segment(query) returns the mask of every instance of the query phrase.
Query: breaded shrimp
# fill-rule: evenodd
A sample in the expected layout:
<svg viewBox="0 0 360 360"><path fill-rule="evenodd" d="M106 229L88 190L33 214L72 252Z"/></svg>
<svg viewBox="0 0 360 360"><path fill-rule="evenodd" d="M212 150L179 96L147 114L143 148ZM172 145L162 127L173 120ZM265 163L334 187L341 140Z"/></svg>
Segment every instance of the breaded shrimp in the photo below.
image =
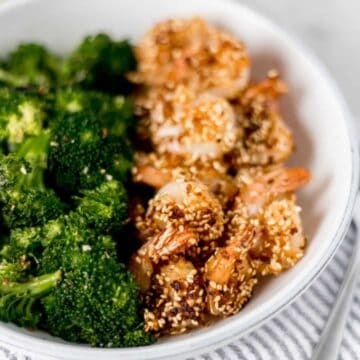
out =
<svg viewBox="0 0 360 360"><path fill-rule="evenodd" d="M223 233L225 219L221 204L210 191L207 186L198 181L178 180L167 184L159 190L154 198L149 201L149 205L144 219L137 219L136 224L137 228L144 237L150 237L160 232L170 225L174 227L184 226L190 229L199 236L200 239L206 241L213 240L219 237Z"/></svg>
<svg viewBox="0 0 360 360"><path fill-rule="evenodd" d="M148 98L139 98L137 102L138 106L147 107L147 120L150 138L155 150L159 153L168 153L180 156L187 162L193 162L199 159L219 159L233 148L237 139L235 114L230 104L226 99L207 93L198 94L191 89L181 85L171 91L162 89L149 91Z"/></svg>
<svg viewBox="0 0 360 360"><path fill-rule="evenodd" d="M245 166L267 166L275 164L284 163L292 153L294 149L294 141L293 136L281 117L276 99L286 91L286 85L279 79L277 75L271 73L267 79L260 83L249 87L245 91L234 104L238 125L238 139L234 148L229 157L229 159L235 169Z"/></svg>
<svg viewBox="0 0 360 360"><path fill-rule="evenodd" d="M169 226L161 232L153 237L141 246L141 247L132 257L130 261L129 268L140 287L141 291L145 292L150 288L151 278L155 270L156 265L161 261L166 261L170 258L183 253L197 243L198 239L197 235L187 228L181 227L179 229Z"/></svg>
<svg viewBox="0 0 360 360"><path fill-rule="evenodd" d="M276 274L291 267L303 256L305 244L305 238L302 232L301 220L299 216L300 209L296 204L296 198L293 191L309 182L310 176L307 170L300 168L281 168L256 178L242 189L235 203L235 207L228 225L227 231L233 236L243 231L251 224L257 227L262 234L253 245L249 251L252 264L262 275Z"/></svg>
<svg viewBox="0 0 360 360"><path fill-rule="evenodd" d="M225 172L228 170L219 162L215 161L207 163L199 161L190 165L185 164L180 157L171 154L143 153L138 152L135 157L136 164L133 168L133 181L137 183L142 183L158 189L164 186L168 183L180 179L200 181L205 184L225 208L229 201L233 199L238 190L235 180Z"/></svg>
<svg viewBox="0 0 360 360"><path fill-rule="evenodd" d="M280 196L286 193L291 192L307 184L310 180L310 175L307 169L301 168L280 168L268 173L257 177L240 192L240 196L241 202L245 204L250 215L254 215L255 214L268 203Z"/></svg>
<svg viewBox="0 0 360 360"><path fill-rule="evenodd" d="M210 314L218 316L228 316L238 312L251 296L254 285L257 283L256 270L252 267L248 257L248 253L255 239L261 235L253 226L249 226L242 234L238 234L234 236L228 241L226 246L219 248L209 259L205 265L204 276L207 286L207 307Z"/></svg>
<svg viewBox="0 0 360 360"><path fill-rule="evenodd" d="M175 19L162 22L153 27L144 37L136 47L135 52L138 62L138 71L130 76L131 80L151 86L172 88L179 84L184 84L199 92L207 91L225 97L233 97L247 85L249 79L250 61L243 43L231 35L219 29L208 24L203 20L197 17L190 19Z"/></svg>
<svg viewBox="0 0 360 360"><path fill-rule="evenodd" d="M249 85L250 60L243 44L232 36L198 18L185 20L170 20L159 23L148 32L135 49L139 68L127 77L138 85L135 95L135 114L138 118L135 161L132 173L134 189L146 194L145 199L139 199L137 192L130 203L129 215L143 244L131 258L129 267L140 287L145 306L144 318L145 329L161 335L181 333L205 323L208 318L229 316L238 312L251 297L254 287L262 276L275 275L295 265L304 254L306 242L294 191L309 182L310 174L305 168L284 168L284 163L294 151L294 139L281 114L278 99L287 92L287 86L273 69L262 82ZM148 201L151 191L156 191L155 196Z"/></svg>
<svg viewBox="0 0 360 360"><path fill-rule="evenodd" d="M161 267L158 273L154 278L151 288L145 299L146 306L144 315L146 331L153 331L163 334L171 334L182 333L189 329L199 326L204 315L204 311L206 306L205 296L205 292L203 288L203 281L200 273L191 263L183 258L179 259Z"/></svg>

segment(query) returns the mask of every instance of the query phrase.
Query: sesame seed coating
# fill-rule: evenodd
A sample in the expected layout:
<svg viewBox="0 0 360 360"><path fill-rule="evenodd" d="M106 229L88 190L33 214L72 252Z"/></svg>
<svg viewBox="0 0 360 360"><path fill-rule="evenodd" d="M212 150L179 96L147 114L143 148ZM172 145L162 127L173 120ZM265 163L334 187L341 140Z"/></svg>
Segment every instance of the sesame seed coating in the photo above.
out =
<svg viewBox="0 0 360 360"><path fill-rule="evenodd" d="M201 276L194 266L183 258L179 258L176 262L172 262L161 267L158 273L154 278L150 291L147 293L145 301L147 305L144 316L145 322L145 330L171 334L181 333L189 329L196 327L201 323L205 307L205 293Z"/></svg>
<svg viewBox="0 0 360 360"><path fill-rule="evenodd" d="M226 246L219 248L209 259L205 264L204 275L207 285L207 306L210 314L218 316L228 316L238 312L251 296L253 288L257 282L256 271L249 260L249 252L255 236L259 236L256 232L254 227L249 227L241 234L230 238Z"/></svg>
<svg viewBox="0 0 360 360"><path fill-rule="evenodd" d="M165 86L171 89L178 84L183 84L191 87L197 91L209 91L228 97L235 95L248 84L250 61L244 46L240 41L228 33L208 24L200 18L190 19L173 19L159 23L148 32L136 47L136 54L139 64L138 71L130 76L133 81L144 83L151 86Z"/></svg>
<svg viewBox="0 0 360 360"><path fill-rule="evenodd" d="M284 163L294 151L294 142L292 134L281 117L276 99L287 91L286 85L280 80L278 76L270 73L268 78L257 84L251 86L236 100L233 103L239 126L238 137L237 142L229 157L233 167L238 168L244 166L265 166Z"/></svg>
<svg viewBox="0 0 360 360"><path fill-rule="evenodd" d="M155 197L149 201L149 205L146 214L145 218L137 222L138 229L146 236L151 236L156 234L170 224L177 228L181 226L186 226L199 235L201 239L206 241L216 239L222 234L224 226L224 214L220 203L204 184L194 181L188 181L178 180L178 181L170 183L161 188Z"/></svg>
<svg viewBox="0 0 360 360"><path fill-rule="evenodd" d="M250 61L244 45L232 36L198 18L163 21L149 31L136 47L138 70L129 75L129 79L139 85L135 94L135 112L137 117L135 165L132 170L132 178L137 187L150 186L155 193L154 197L143 199L137 195L130 201L130 220L135 226L142 245L131 258L129 267L140 287L145 303L144 320L146 329L159 335L180 333L208 323L212 318L229 316L238 312L249 300L257 283L263 276L276 275L293 266L304 256L306 242L294 191L310 181L310 173L302 168L285 168L284 163L294 151L294 138L280 112L278 98L287 92L287 87L275 70L269 71L266 80L249 85Z"/></svg>

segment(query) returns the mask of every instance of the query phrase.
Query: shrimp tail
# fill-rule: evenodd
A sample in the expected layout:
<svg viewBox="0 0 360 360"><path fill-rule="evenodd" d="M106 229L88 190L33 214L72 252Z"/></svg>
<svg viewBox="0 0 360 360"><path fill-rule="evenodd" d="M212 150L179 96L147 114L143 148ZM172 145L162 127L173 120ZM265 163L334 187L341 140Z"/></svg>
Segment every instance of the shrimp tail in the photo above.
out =
<svg viewBox="0 0 360 360"><path fill-rule="evenodd" d="M265 176L267 182L270 187L273 182L272 192L277 194L282 193L293 191L305 185L309 182L311 178L310 173L307 169L299 167L295 167L293 168L287 168L279 169Z"/></svg>

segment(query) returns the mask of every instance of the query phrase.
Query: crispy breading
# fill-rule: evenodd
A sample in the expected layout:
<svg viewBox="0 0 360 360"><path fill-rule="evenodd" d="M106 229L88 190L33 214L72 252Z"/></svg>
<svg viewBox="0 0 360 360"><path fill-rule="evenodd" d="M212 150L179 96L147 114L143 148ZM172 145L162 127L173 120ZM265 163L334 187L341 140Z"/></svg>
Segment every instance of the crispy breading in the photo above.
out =
<svg viewBox="0 0 360 360"><path fill-rule="evenodd" d="M229 316L238 312L251 297L259 278L268 275L275 275L295 265L303 256L306 244L294 191L309 182L310 173L302 168L285 168L284 163L294 151L294 138L279 110L279 97L286 93L287 87L276 71L270 71L266 79L256 84L249 84L250 59L241 41L198 18L163 21L150 30L137 46L138 71L129 75L129 79L140 85L135 96L135 112L139 119L136 138L138 144L133 171L133 183L146 184L156 190L155 196L146 203L134 200L130 214L143 244L130 260L130 268L141 288L146 306L144 316L146 330L160 335L181 333L206 323L209 318Z"/></svg>
<svg viewBox="0 0 360 360"><path fill-rule="evenodd" d="M183 84L199 92L205 91L225 97L235 97L247 84L249 79L250 61L243 43L228 33L216 27L210 25L200 18L190 19L173 19L162 22L153 27L136 46L136 56L139 64L137 72L130 75L131 80L151 86L173 88L179 84Z"/></svg>

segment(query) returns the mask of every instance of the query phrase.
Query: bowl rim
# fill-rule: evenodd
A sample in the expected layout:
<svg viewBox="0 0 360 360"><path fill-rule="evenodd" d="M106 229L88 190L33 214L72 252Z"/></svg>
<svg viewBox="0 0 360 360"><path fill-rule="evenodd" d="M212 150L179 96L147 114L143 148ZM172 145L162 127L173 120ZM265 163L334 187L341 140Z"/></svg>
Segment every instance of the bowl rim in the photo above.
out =
<svg viewBox="0 0 360 360"><path fill-rule="evenodd" d="M308 47L298 38L259 12L235 0L206 0L215 3L234 7L235 11L243 10L275 30L281 37L299 51L306 55L308 62L314 67L336 96L341 111L344 115L351 154L351 182L349 191L347 195L346 206L338 227L321 259L316 265L289 294L285 295L271 310L251 319L246 328L241 328L234 322L225 324L219 329L210 329L206 333L196 335L192 338L179 340L178 345L182 345L181 355L171 343L155 344L150 348L146 346L131 348L94 348L80 344L54 342L46 339L36 338L28 334L20 333L15 329L5 328L0 321L0 339L3 344L27 353L34 353L39 356L56 358L77 359L95 359L100 355L106 355L109 360L121 357L139 359L168 359L171 355L174 359L179 357L183 358L207 352L230 342L236 338L242 336L258 327L270 319L291 303L307 289L321 273L334 256L344 237L350 223L359 183L359 166L358 141L355 136L354 125L354 119L344 98L335 81L326 67ZM0 3L0 15L14 8L42 0L13 0Z"/></svg>

